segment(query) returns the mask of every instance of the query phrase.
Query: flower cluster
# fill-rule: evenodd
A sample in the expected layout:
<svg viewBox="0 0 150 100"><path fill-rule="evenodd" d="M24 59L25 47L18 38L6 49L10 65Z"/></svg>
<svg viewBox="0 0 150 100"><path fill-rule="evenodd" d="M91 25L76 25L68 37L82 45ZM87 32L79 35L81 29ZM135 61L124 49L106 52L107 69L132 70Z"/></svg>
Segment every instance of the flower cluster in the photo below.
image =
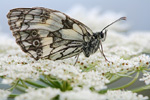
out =
<svg viewBox="0 0 150 100"><path fill-rule="evenodd" d="M20 54L16 51L14 54L16 55L11 54L13 53L9 51L10 53L10 55L7 51L7 53L4 57L4 54L0 55L1 56L0 59L0 76L3 76L4 78L2 82L2 83L7 84L13 83L12 82L17 80L20 79L24 80L28 78L31 78L35 80L39 78L39 72L33 67L29 67L32 60L33 62L32 58L31 60L29 60L22 55L21 54L19 55Z"/></svg>
<svg viewBox="0 0 150 100"><path fill-rule="evenodd" d="M146 85L149 85L150 83L150 72L146 72L142 75L144 76L140 79L140 81L144 81Z"/></svg>
<svg viewBox="0 0 150 100"><path fill-rule="evenodd" d="M59 94L60 94L60 90L56 89L53 89L49 87L47 88L35 90L31 89L33 90L29 89L32 91L27 91L29 92L16 97L15 100L51 100Z"/></svg>
<svg viewBox="0 0 150 100"><path fill-rule="evenodd" d="M106 94L106 95L108 99L109 100L146 100L149 98L147 96L143 97L145 96L139 95L137 93L133 93L130 91L126 91L116 90L114 91L108 91Z"/></svg>
<svg viewBox="0 0 150 100"><path fill-rule="evenodd" d="M12 93L11 92L6 90L1 90L0 88L0 100L7 100L8 96Z"/></svg>
<svg viewBox="0 0 150 100"><path fill-rule="evenodd" d="M62 92L57 89L54 89L49 87L47 88L35 90L30 91L26 93L16 97L15 100L39 100L43 99L44 100L48 100L56 98L60 100L146 100L149 98L146 96L138 95L137 93L133 93L130 91L125 91L117 90L109 91L105 94L99 94L95 92L93 92L90 90L86 88L81 89L81 88L76 87L71 91Z"/></svg>

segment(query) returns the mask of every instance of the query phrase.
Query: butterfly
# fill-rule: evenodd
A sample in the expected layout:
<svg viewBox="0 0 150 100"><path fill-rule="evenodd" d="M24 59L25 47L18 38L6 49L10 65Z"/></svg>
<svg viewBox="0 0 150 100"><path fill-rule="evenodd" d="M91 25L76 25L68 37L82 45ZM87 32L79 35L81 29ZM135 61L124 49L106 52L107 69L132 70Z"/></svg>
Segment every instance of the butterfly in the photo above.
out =
<svg viewBox="0 0 150 100"><path fill-rule="evenodd" d="M127 17L122 17L103 28L101 32L95 32L95 33L88 27L79 21L78 21L59 11L41 7L36 7L32 8L17 8L10 10L11 11L7 14L8 22L9 26L10 24L10 30L12 30L13 34L13 35L16 39L16 42L21 48L25 53L27 53L36 60L43 58L45 59L56 60L60 60L68 58L74 56L79 57L79 54L82 53L87 57L94 53L95 53L99 48L101 53L104 57L106 61L107 60L103 52L102 42L105 41L107 33L107 27L108 27L116 22L120 20L125 20L126 18Z"/></svg>

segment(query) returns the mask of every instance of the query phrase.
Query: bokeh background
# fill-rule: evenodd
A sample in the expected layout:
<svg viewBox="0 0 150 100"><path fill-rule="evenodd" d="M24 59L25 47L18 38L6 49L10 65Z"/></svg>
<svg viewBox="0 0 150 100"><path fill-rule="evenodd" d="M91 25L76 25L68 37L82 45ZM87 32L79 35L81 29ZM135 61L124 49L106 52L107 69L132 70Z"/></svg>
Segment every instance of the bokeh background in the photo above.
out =
<svg viewBox="0 0 150 100"><path fill-rule="evenodd" d="M100 9L101 12L107 12L112 11L116 13L123 13L126 17L127 15L127 22L130 26L129 30L134 31L149 31L150 29L150 0L111 0L0 0L0 31L6 33L6 34L10 33L9 26L8 28L7 20L6 16L10 9L14 8L23 7L36 7L38 6L45 7L58 10L66 13L67 12L74 7L79 5L84 7L89 10L95 8Z"/></svg>

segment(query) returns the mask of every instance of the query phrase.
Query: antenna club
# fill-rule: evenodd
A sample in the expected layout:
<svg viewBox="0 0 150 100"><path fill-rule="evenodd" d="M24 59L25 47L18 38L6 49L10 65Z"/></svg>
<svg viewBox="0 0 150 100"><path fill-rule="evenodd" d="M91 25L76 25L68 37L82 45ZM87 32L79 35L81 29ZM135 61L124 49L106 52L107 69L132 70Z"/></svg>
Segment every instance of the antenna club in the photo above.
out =
<svg viewBox="0 0 150 100"><path fill-rule="evenodd" d="M128 18L124 17L121 17L120 20L126 20Z"/></svg>

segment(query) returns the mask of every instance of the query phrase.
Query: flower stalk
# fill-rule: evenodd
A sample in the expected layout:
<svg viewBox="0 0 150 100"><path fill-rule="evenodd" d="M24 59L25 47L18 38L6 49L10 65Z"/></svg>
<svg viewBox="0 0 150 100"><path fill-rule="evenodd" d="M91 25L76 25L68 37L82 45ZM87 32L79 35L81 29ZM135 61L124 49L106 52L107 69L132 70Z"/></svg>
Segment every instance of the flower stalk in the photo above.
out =
<svg viewBox="0 0 150 100"><path fill-rule="evenodd" d="M128 83L122 86L115 88L111 89L113 90L124 89L130 86L138 79L140 71L139 73L139 70L136 74L136 75L131 82Z"/></svg>
<svg viewBox="0 0 150 100"><path fill-rule="evenodd" d="M38 88L45 88L47 87L38 83L28 79L29 80L25 80L25 82L29 84Z"/></svg>
<svg viewBox="0 0 150 100"><path fill-rule="evenodd" d="M142 86L131 90L132 92L136 92L136 93L146 90L150 89L150 85L145 85L147 86Z"/></svg>

